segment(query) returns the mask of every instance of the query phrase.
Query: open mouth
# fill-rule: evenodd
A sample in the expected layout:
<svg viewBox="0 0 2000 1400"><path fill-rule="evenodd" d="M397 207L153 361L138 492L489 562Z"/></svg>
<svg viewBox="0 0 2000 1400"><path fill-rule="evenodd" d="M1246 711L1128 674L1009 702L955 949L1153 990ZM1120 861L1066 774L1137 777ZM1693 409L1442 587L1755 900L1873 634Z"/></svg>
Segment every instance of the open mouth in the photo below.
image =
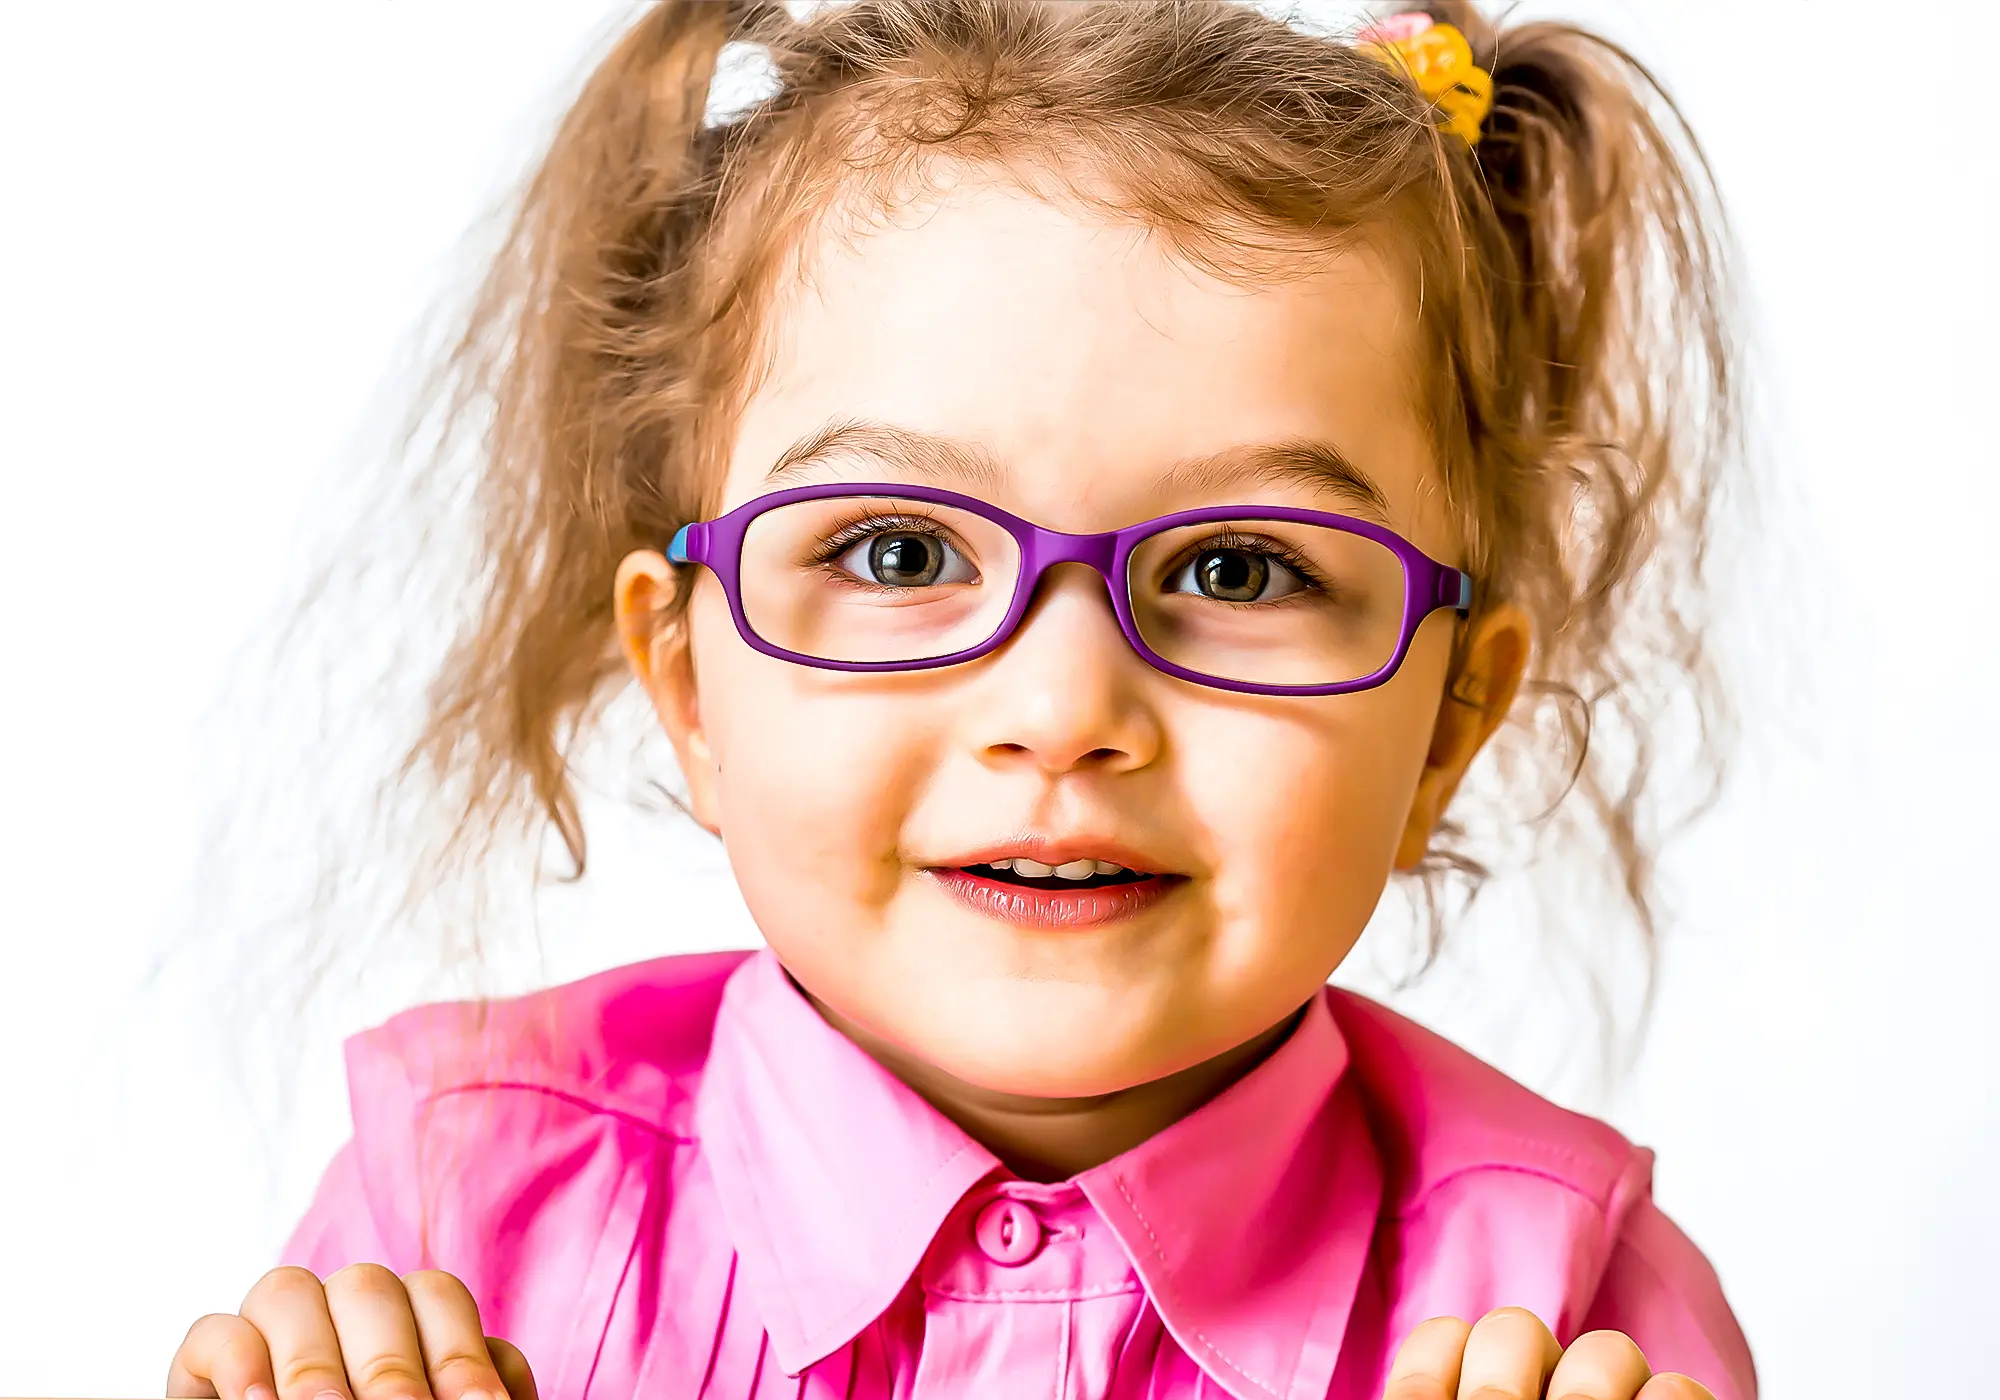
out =
<svg viewBox="0 0 2000 1400"><path fill-rule="evenodd" d="M1077 929L1114 923L1147 912L1189 882L1184 875L1139 870L1106 860L1081 858L1053 865L1022 857L929 868L928 872L952 898L982 915L1024 927Z"/></svg>
<svg viewBox="0 0 2000 1400"><path fill-rule="evenodd" d="M1151 874L1134 870L1108 861L1081 859L1053 867L1024 857L958 867L972 876L1022 888L1060 892L1070 892L1137 883L1153 878Z"/></svg>

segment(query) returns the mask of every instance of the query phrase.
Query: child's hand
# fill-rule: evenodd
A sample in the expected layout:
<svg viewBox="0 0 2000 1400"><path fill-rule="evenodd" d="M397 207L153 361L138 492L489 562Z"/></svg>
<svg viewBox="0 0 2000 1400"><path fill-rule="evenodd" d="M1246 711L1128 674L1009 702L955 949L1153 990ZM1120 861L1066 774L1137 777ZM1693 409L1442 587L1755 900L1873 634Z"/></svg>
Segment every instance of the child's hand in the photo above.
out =
<svg viewBox="0 0 2000 1400"><path fill-rule="evenodd" d="M308 1269L288 1265L268 1271L249 1292L238 1315L208 1314L195 1322L172 1362L166 1392L169 1397L219 1397L226 1400L311 1400L330 1391L344 1400L538 1400L526 1358L510 1342L483 1335L475 1301L459 1278L438 1270L416 1270L399 1278L382 1264L350 1264L322 1281Z"/></svg>
<svg viewBox="0 0 2000 1400"><path fill-rule="evenodd" d="M1680 1373L1652 1374L1639 1348L1623 1332L1597 1331L1578 1337L1565 1352L1539 1318L1525 1309L1509 1307L1493 1310L1473 1325L1452 1317L1431 1318L1415 1328L1402 1345L1391 1368L1383 1400L1546 1400L1715 1400L1708 1389Z"/></svg>

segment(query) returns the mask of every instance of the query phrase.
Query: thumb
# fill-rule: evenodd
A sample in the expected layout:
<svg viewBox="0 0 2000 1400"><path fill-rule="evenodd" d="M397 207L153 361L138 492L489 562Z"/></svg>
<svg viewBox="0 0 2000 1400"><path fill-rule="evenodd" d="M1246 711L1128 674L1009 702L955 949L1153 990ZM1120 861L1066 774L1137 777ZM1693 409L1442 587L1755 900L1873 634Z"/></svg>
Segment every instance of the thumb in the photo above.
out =
<svg viewBox="0 0 2000 1400"><path fill-rule="evenodd" d="M493 1363L508 1391L508 1400L539 1400L531 1369L523 1353L510 1342L498 1337L486 1336L485 1341Z"/></svg>

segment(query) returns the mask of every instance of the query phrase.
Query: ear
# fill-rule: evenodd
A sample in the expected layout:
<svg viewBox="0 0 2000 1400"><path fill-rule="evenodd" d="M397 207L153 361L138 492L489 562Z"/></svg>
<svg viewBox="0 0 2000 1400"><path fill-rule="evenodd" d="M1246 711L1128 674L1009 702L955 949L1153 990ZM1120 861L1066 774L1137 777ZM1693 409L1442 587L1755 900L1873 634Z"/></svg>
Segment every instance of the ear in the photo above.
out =
<svg viewBox="0 0 2000 1400"><path fill-rule="evenodd" d="M659 551L634 550L621 561L614 583L614 611L621 647L633 675L646 692L672 745L689 790L689 805L697 821L712 834L720 835L717 796L717 769L702 723L692 656L685 623L664 627L657 621L678 588L693 586L692 567L677 569Z"/></svg>
<svg viewBox="0 0 2000 1400"><path fill-rule="evenodd" d="M1501 604L1478 618L1466 646L1463 663L1440 700L1436 722L1417 791L1395 854L1395 869L1413 869L1425 856L1433 831L1474 757L1505 719L1525 673L1533 631L1527 615L1514 604Z"/></svg>

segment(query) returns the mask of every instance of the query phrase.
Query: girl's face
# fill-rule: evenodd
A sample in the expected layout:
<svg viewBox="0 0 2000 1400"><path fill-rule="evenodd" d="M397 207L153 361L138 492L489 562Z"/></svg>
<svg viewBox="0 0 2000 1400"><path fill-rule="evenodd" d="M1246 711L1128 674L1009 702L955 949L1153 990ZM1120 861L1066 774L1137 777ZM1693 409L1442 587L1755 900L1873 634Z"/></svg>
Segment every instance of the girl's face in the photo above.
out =
<svg viewBox="0 0 2000 1400"><path fill-rule="evenodd" d="M641 551L626 560L617 587L628 650L676 745L699 820L720 834L750 911L785 967L826 1008L870 1036L974 1086L1043 1098L1097 1095L1158 1079L1250 1041L1303 1004L1351 949L1395 866L1420 857L1433 820L1491 724L1481 711L1443 700L1454 613L1433 612L1388 684L1342 697L1263 697L1207 688L1153 670L1123 640L1101 578L1078 565L1057 566L1009 643L973 663L918 672L860 674L810 668L758 654L740 639L715 576ZM1069 532L1102 532L1185 507L1250 502L1369 514L1317 478L1168 480L1175 462L1229 448L1306 441L1329 444L1380 493L1381 521L1442 562L1461 563L1415 408L1412 301L1382 262L1359 250L1306 281L1249 291L1176 263L1145 235L1008 190L963 185L893 226L822 243L810 278L777 307L770 370L742 413L722 492L723 510L765 493L774 463L833 424L864 422L950 440L998 466L983 486L925 475L921 466L850 450L814 468L806 480L927 481L973 493L1038 524ZM1167 876L1137 900L1106 893L1002 898L960 869L1014 852L1052 864L1088 857ZM1505 609L1475 634L1472 676L1502 713L1525 656L1526 623ZM645 610L676 585L694 589L684 632L647 638Z"/></svg>

